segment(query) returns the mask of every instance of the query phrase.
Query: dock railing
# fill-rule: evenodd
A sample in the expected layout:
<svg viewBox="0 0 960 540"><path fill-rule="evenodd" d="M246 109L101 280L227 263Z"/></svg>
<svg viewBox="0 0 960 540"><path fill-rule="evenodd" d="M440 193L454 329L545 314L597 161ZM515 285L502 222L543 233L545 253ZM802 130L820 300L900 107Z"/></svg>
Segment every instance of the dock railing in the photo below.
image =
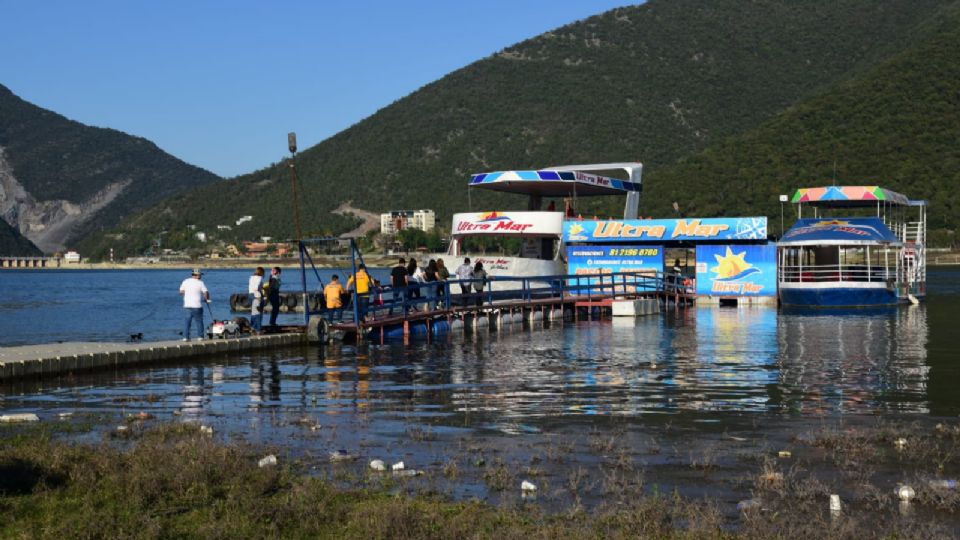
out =
<svg viewBox="0 0 960 540"><path fill-rule="evenodd" d="M322 309L310 311L309 316L324 316L333 323L356 324L354 313L362 320L405 319L413 315L441 312L453 312L520 304L568 300L573 296L589 301L618 298L634 298L640 296L675 292L676 280L671 281L662 273L642 273L623 272L592 275L553 275L514 277L508 276L490 276L485 279L458 279L412 284L400 288L388 286L374 288L364 296L350 290L350 304L334 310ZM495 281L498 285L496 291L493 286Z"/></svg>

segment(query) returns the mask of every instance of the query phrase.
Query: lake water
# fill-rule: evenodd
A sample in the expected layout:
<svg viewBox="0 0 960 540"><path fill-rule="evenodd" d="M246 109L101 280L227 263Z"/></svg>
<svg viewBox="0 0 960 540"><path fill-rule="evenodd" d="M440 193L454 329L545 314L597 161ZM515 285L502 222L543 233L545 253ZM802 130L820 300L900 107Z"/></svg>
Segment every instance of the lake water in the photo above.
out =
<svg viewBox="0 0 960 540"><path fill-rule="evenodd" d="M464 467L479 455L505 463L523 463L569 444L570 457L563 471L546 470L544 478L561 484L571 461L588 469L599 462L597 440L606 437L629 443L644 466L675 467L704 445L718 444L726 434L741 433L739 453L789 442L795 434L825 423L947 418L960 415L960 353L955 322L960 311L960 270L936 269L929 272L929 300L925 305L872 312L789 313L770 308L722 308L702 306L638 319L570 322L454 335L437 343L340 345L288 349L31 381L0 383L0 407L4 412L37 411L46 419L68 410L109 430L126 412L148 411L164 419L195 421L214 426L219 436L275 445L293 456L322 456L339 448L366 458L407 459L408 465L436 470L452 461ZM120 340L136 330L149 339L175 338L182 324L177 289L184 271L5 272L0 273L4 344L78 340ZM217 317L226 316L225 298L244 289L248 272L222 270L204 276L216 302ZM718 494L734 503L746 493L742 485L679 479L668 474L659 481L678 488ZM490 488L490 478L481 473L458 476L456 494L497 499L505 496ZM361 475L363 459L354 468Z"/></svg>

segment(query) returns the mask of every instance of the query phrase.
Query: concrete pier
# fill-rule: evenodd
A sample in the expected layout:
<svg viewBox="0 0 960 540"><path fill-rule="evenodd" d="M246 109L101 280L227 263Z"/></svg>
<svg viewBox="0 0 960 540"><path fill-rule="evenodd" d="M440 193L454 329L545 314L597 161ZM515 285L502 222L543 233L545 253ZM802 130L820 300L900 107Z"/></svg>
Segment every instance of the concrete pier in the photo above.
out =
<svg viewBox="0 0 960 540"><path fill-rule="evenodd" d="M307 343L303 333L284 333L240 338L197 341L169 341L126 343L73 342L0 348L0 380L12 380L21 378L57 375L80 371L125 367L143 363L184 359L197 356L231 352L242 352L303 344Z"/></svg>

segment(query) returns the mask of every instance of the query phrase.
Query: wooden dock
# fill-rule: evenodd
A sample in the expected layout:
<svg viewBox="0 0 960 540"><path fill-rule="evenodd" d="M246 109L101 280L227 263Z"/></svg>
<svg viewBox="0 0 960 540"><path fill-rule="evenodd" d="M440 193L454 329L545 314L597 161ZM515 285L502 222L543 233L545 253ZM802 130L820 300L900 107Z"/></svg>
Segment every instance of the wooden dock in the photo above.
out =
<svg viewBox="0 0 960 540"><path fill-rule="evenodd" d="M120 368L139 364L179 360L200 356L224 353L254 351L302 344L306 343L305 336L302 332L291 332L238 338L197 341L166 341L125 343L93 342L72 342L0 348L0 380L11 380L23 378L62 375L80 371Z"/></svg>

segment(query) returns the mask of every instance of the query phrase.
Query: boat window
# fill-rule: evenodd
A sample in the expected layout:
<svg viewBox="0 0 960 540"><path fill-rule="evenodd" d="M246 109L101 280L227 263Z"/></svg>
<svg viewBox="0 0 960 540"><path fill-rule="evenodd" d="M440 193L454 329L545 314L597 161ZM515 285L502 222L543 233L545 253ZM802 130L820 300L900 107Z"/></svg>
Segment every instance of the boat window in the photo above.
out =
<svg viewBox="0 0 960 540"><path fill-rule="evenodd" d="M546 260L554 260L559 239L546 237L508 237L487 235L464 236L461 251L463 253L475 253L487 255L494 254L516 257Z"/></svg>

